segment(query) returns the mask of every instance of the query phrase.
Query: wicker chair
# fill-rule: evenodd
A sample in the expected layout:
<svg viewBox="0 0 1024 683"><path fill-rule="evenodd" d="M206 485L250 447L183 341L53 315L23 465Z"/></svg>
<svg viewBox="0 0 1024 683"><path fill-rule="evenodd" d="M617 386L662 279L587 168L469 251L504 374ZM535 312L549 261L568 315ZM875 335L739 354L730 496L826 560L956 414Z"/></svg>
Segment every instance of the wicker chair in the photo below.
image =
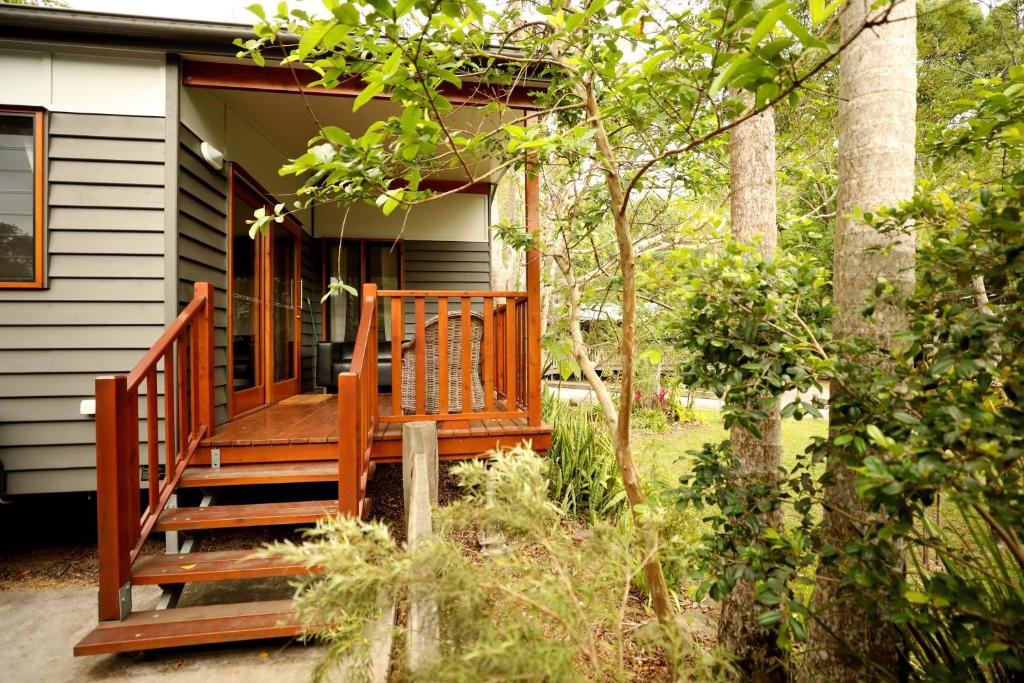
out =
<svg viewBox="0 0 1024 683"><path fill-rule="evenodd" d="M460 312L450 312L448 318L448 409L452 413L462 412L462 320ZM439 414L438 368L438 331L439 317L435 316L426 322L424 329L425 355L425 414ZM470 319L470 330L471 346L470 357L471 367L470 372L473 410L483 410L484 400L480 364L480 350L483 333L483 315L472 311ZM416 414L416 371L415 340L402 344L402 409L404 414Z"/></svg>

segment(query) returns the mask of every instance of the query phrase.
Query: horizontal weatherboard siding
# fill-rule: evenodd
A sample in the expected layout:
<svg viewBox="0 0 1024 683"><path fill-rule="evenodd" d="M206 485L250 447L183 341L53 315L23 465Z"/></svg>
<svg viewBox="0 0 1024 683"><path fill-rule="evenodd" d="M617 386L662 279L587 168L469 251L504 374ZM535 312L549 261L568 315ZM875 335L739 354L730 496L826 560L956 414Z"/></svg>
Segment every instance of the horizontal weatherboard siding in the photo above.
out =
<svg viewBox="0 0 1024 683"><path fill-rule="evenodd" d="M161 117L114 116L53 113L48 116L46 247L46 289L0 292L0 457L8 476L9 495L95 488L95 424L92 417L80 415L81 400L93 398L95 376L129 372L165 328L164 195L165 120Z"/></svg>
<svg viewBox="0 0 1024 683"><path fill-rule="evenodd" d="M484 242L414 241L408 239L404 244L404 288L410 290L450 290L485 291L490 289L490 257L489 244ZM407 301L404 309L405 339L411 339L415 333L415 310L411 301ZM437 305L435 297L426 301L425 309L427 318L437 314ZM478 301L473 307L480 311L481 305Z"/></svg>
<svg viewBox="0 0 1024 683"><path fill-rule="evenodd" d="M188 127L180 125L176 163L178 171L177 222L178 233L177 250L178 302L182 308L193 298L195 282L211 282L214 286L215 364L215 419L218 424L227 420L226 350L227 346L227 208L228 181L226 173L215 171L202 158L200 152L201 141Z"/></svg>

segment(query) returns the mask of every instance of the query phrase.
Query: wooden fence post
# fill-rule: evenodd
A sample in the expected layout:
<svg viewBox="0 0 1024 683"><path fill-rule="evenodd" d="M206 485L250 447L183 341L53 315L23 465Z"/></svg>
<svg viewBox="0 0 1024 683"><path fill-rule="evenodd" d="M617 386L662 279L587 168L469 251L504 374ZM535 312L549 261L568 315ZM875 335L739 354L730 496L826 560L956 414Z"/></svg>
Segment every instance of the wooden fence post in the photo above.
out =
<svg viewBox="0 0 1024 683"><path fill-rule="evenodd" d="M532 247L526 254L527 318L526 332L527 364L526 379L527 383L526 400L528 412L528 421L531 426L538 426L542 423L541 408L542 391L541 354L541 250ZM535 153L531 152L526 156L525 190L524 197L526 230L539 239L540 220L539 213L539 164Z"/></svg>
<svg viewBox="0 0 1024 683"><path fill-rule="evenodd" d="M128 404L127 379L123 374L112 377L98 377L95 383L96 413L96 457L99 587L99 621L115 621L123 619L131 612L130 556L137 519L131 519L131 496L139 497L138 472L126 471L130 460L131 438L137 443L140 435L130 433L138 428L130 419L132 412Z"/></svg>
<svg viewBox="0 0 1024 683"><path fill-rule="evenodd" d="M197 346L198 366L196 370L197 375L194 389L198 396L198 423L206 427L206 438L212 437L214 430L215 416L214 369L214 297L215 289L210 282L197 282L194 286L195 296L205 296L206 303L196 321L196 334L193 341Z"/></svg>
<svg viewBox="0 0 1024 683"><path fill-rule="evenodd" d="M339 513L359 517L359 512L361 479L359 445L359 378L354 372L341 372L338 377L338 392L339 428L338 435L339 457L339 506Z"/></svg>

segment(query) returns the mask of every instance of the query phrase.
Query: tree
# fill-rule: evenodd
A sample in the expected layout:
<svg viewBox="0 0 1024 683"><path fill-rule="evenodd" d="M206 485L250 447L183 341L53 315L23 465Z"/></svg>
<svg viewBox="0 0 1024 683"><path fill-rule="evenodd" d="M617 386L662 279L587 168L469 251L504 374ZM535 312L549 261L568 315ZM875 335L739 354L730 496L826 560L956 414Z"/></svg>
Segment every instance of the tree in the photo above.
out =
<svg viewBox="0 0 1024 683"><path fill-rule="evenodd" d="M775 252L777 240L776 211L776 159L774 111L769 109L734 127L729 144L731 236L734 241L754 245L763 259L771 260ZM757 618L763 610L751 582L741 578L722 601L718 632L719 643L736 658L738 667L753 681L785 680L783 652L777 643L775 630L761 626ZM777 476L782 448L779 397L768 395L759 405L743 406L758 415L756 433L737 423L730 428L730 439L733 454L739 459L744 477L754 483L772 487ZM782 526L781 511L776 507L763 513L762 524L778 529ZM746 97L748 105L753 104L752 98Z"/></svg>
<svg viewBox="0 0 1024 683"><path fill-rule="evenodd" d="M882 277L900 298L912 295L914 283L914 233L880 233L857 216L913 197L915 176L916 53L916 9L913 0L902 0L876 11L864 0L849 0L840 14L841 39L849 37L874 16L884 17L884 23L852 40L840 60L838 223L835 236L833 333L838 340L860 337L872 339L883 350L893 345L905 322L898 306L877 306L870 317L864 315L868 292L875 291L877 278ZM895 677L901 665L900 637L866 600L858 600L857 588L846 580L842 567L847 548L856 543L871 514L856 490L854 468L864 456L853 449L836 447L827 462L824 522L826 542L838 552L821 563L816 576L813 609L815 616L809 634L803 674L810 680L859 681L886 675ZM858 421L859 407L843 400L842 387L833 387L830 417L832 433Z"/></svg>
<svg viewBox="0 0 1024 683"><path fill-rule="evenodd" d="M703 146L762 110L786 100L798 100L801 85L831 62L844 46L830 43L828 21L838 4L809 3L812 34L789 2L741 3L735 7L690 8L639 0L596 0L579 6L567 0L487 7L478 0L326 1L329 14L322 18L282 5L271 18L257 5L256 38L235 43L259 65L284 53L284 64L309 68L321 77L311 85L334 88L343 80L360 79L365 86L352 104L355 110L377 96L399 103L402 112L377 121L357 137L337 126L321 125L307 152L282 168L281 173L306 176L297 204L303 209L322 202L374 202L385 214L414 207L439 196L420 187L422 179L438 172L462 169L467 186L510 168L523 169L530 155L542 164L558 164L596 180L584 192L590 213L598 213L613 225L621 294L620 387L617 404L610 395L602 399L624 488L635 511L645 499L629 442L636 348L636 266L631 218L637 193L688 175L686 159ZM463 86L463 78L497 87L489 108L507 115L493 130L459 130L448 115L455 109L445 92ZM657 561L657 539L652 536L645 570L656 613L663 623L671 618L670 598ZM523 116L502 98L500 86L542 78L534 93L538 111ZM259 210L251 230L261 230L285 210L281 204L271 213ZM468 160L484 156L497 162L481 176L476 174ZM750 92L755 106L746 108L734 97L723 97L722 92Z"/></svg>

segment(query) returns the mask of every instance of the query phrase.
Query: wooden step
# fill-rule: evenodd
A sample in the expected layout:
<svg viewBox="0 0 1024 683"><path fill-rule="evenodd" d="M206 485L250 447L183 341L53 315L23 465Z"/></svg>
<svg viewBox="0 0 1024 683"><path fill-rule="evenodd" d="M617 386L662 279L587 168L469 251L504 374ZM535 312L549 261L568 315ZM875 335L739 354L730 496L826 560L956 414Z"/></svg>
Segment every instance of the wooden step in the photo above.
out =
<svg viewBox="0 0 1024 683"><path fill-rule="evenodd" d="M154 530L161 531L189 530L280 525L306 524L312 523L325 516L338 514L338 501L325 500L201 507L190 507L166 509L161 513Z"/></svg>
<svg viewBox="0 0 1024 683"><path fill-rule="evenodd" d="M254 558L255 550L200 552L168 555L146 555L138 558L132 568L132 584L139 585L170 584L209 581L248 579L275 576L289 576L305 574L316 571L303 563L279 558Z"/></svg>
<svg viewBox="0 0 1024 683"><path fill-rule="evenodd" d="M219 468L214 468L207 466L194 466L186 469L179 482L179 486L184 488L293 483L322 482L337 481L339 474L338 462L330 461L283 463L262 463L225 465Z"/></svg>
<svg viewBox="0 0 1024 683"><path fill-rule="evenodd" d="M267 638L292 637L302 633L302 627L295 619L292 602L288 600L230 604L135 612L120 622L102 622L74 647L75 656L243 641Z"/></svg>

